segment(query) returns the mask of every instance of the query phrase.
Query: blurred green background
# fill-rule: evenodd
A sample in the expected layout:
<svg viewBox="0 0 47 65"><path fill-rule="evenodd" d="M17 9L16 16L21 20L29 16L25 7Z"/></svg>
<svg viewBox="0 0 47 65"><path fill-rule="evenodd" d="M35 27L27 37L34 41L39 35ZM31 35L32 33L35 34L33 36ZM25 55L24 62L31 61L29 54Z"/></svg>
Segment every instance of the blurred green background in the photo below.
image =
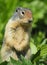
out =
<svg viewBox="0 0 47 65"><path fill-rule="evenodd" d="M1 48L1 45L3 41L3 37L4 37L4 31L5 31L5 27L7 22L8 22L9 19L12 15L16 9L17 7L27 7L27 8L30 8L32 12L33 15L32 32L31 32L31 42L30 42L31 43L30 46L32 50L32 54L36 54L38 52L38 50L41 50L40 56L41 56L41 58L46 59L47 60L46 58L47 58L47 0L0 0L0 48ZM34 50L33 49L34 48ZM35 51L34 51L35 50Z"/></svg>

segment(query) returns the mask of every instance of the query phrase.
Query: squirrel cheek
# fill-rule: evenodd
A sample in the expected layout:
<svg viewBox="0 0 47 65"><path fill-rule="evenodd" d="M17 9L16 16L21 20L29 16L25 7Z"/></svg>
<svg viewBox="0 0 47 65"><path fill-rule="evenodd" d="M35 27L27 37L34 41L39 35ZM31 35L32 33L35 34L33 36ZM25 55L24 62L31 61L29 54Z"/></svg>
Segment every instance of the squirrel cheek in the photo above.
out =
<svg viewBox="0 0 47 65"><path fill-rule="evenodd" d="M28 23L28 19L24 19L23 22L24 23Z"/></svg>

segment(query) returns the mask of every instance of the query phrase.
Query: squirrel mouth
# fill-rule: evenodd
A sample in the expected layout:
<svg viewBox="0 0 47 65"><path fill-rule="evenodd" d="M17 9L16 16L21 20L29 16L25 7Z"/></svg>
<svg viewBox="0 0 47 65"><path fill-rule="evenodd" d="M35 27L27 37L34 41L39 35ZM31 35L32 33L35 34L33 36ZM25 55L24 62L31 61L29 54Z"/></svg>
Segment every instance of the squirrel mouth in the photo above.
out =
<svg viewBox="0 0 47 65"><path fill-rule="evenodd" d="M27 26L27 27L31 25L31 23L21 23L22 26Z"/></svg>

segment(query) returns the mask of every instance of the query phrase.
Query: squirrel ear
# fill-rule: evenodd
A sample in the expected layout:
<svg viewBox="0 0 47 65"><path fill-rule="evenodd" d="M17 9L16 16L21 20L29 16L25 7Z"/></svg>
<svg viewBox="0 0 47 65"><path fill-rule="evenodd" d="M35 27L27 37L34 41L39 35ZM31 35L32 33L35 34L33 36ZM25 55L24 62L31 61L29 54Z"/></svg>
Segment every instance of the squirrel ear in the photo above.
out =
<svg viewBox="0 0 47 65"><path fill-rule="evenodd" d="M19 12L17 11L21 8L17 7L19 8L16 8L16 12Z"/></svg>
<svg viewBox="0 0 47 65"><path fill-rule="evenodd" d="M17 12L18 12L17 8L16 11Z"/></svg>
<svg viewBox="0 0 47 65"><path fill-rule="evenodd" d="M17 13L19 9L20 10L23 8L21 7L17 7L16 10Z"/></svg>

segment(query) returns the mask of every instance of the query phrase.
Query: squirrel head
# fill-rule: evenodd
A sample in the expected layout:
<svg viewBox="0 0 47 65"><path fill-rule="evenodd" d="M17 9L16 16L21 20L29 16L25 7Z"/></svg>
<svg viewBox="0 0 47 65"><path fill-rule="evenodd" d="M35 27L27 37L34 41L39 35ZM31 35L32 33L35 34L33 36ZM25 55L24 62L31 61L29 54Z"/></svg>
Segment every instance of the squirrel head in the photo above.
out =
<svg viewBox="0 0 47 65"><path fill-rule="evenodd" d="M31 23L32 21L32 13L30 9L26 8L18 7L16 10L15 14L14 12L13 20L16 19L14 20L18 19L20 23Z"/></svg>

